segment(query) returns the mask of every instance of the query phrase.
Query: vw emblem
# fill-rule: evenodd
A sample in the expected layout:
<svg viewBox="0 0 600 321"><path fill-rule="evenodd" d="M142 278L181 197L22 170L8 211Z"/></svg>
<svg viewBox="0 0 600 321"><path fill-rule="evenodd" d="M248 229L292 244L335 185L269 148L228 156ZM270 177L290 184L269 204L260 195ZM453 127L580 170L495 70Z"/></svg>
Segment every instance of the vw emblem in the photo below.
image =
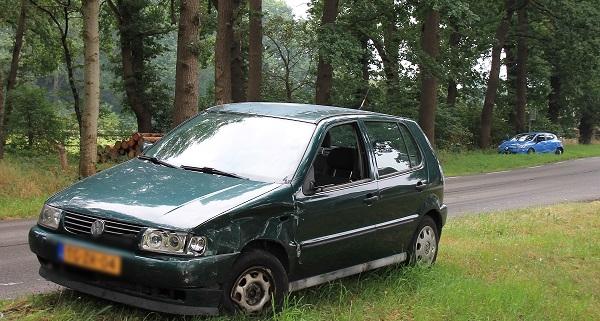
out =
<svg viewBox="0 0 600 321"><path fill-rule="evenodd" d="M102 220L98 219L93 222L91 226L91 233L93 237L99 237L104 231L105 226L105 222Z"/></svg>

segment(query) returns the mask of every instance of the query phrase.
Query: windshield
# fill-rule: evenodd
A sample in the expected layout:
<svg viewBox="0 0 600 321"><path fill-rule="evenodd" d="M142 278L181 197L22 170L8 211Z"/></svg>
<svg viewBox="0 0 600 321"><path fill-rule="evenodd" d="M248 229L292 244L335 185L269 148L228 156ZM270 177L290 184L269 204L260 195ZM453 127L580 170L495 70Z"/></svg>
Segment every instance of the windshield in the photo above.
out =
<svg viewBox="0 0 600 321"><path fill-rule="evenodd" d="M532 140L535 136L534 134L521 134L512 138L511 140L515 141L515 140L520 142L524 142Z"/></svg>
<svg viewBox="0 0 600 321"><path fill-rule="evenodd" d="M176 166L207 168L211 168L230 173L249 179L267 182L285 182L291 179L305 151L315 128L314 124L276 118L240 114L210 112L199 115L167 135L145 153L146 155Z"/></svg>

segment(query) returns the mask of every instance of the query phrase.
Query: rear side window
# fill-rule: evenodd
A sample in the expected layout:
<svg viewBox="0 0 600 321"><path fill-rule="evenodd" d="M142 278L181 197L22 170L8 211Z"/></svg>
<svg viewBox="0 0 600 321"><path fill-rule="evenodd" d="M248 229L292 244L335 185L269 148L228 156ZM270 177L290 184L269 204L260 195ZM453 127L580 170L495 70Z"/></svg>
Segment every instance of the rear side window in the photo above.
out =
<svg viewBox="0 0 600 321"><path fill-rule="evenodd" d="M370 139L371 144L376 160L378 172L380 176L391 174L404 171L410 169L411 165L409 152L400 131L398 125L394 122L366 122L367 133Z"/></svg>
<svg viewBox="0 0 600 321"><path fill-rule="evenodd" d="M414 138L407 128L403 125L399 125L400 130L406 144L410 160L411 167L415 167L419 165L422 161L422 157Z"/></svg>

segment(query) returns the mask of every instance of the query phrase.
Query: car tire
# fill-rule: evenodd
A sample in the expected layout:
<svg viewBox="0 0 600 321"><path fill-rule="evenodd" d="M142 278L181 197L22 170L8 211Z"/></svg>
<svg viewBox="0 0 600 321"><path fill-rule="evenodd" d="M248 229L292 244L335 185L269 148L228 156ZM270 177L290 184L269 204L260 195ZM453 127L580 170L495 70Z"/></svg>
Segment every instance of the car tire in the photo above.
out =
<svg viewBox="0 0 600 321"><path fill-rule="evenodd" d="M529 150L528 148L527 154L534 154L535 152L536 151L532 148L530 148Z"/></svg>
<svg viewBox="0 0 600 321"><path fill-rule="evenodd" d="M439 233L437 225L430 216L424 216L414 234L409 252L409 265L418 265L429 266L435 263L438 251Z"/></svg>
<svg viewBox="0 0 600 321"><path fill-rule="evenodd" d="M285 269L279 260L274 256L266 251L258 250L251 250L241 254L234 264L229 278L223 288L223 307L227 312L244 314L249 315L258 315L271 310L274 306L276 310L281 307L284 299L288 292L288 277Z"/></svg>
<svg viewBox="0 0 600 321"><path fill-rule="evenodd" d="M561 147L559 147L555 150L555 154L557 155L561 155L565 152L564 151Z"/></svg>

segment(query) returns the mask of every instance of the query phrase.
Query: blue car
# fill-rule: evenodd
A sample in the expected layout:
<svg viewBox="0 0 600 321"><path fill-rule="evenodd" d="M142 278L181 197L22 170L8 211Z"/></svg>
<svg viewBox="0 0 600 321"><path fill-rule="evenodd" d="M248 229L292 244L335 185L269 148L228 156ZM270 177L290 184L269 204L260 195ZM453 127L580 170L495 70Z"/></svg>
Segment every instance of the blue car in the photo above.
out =
<svg viewBox="0 0 600 321"><path fill-rule="evenodd" d="M562 143L555 134L544 132L533 132L527 133L519 134L509 140L503 141L498 147L498 153L512 154L523 153L531 154L536 153L554 153L559 155L564 153L564 147Z"/></svg>

